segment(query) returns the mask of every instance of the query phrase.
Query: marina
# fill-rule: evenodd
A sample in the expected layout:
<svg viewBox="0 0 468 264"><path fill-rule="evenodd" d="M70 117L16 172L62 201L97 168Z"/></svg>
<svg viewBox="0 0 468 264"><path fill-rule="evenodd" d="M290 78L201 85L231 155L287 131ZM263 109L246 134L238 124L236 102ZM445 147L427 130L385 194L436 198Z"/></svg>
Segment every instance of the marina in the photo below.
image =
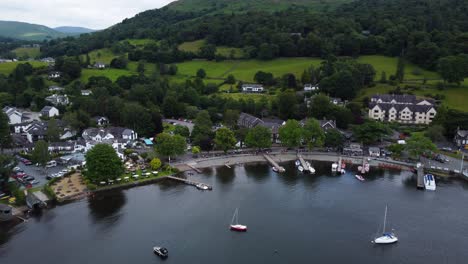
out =
<svg viewBox="0 0 468 264"><path fill-rule="evenodd" d="M287 171L280 174L272 172L269 163L223 166L203 169L201 174L190 176L190 181L207 184L214 188L211 192L204 193L180 181L166 179L150 185L98 193L94 196L46 210L39 216L32 216L27 223L0 230L0 263L33 263L41 254L41 262L53 264L66 264L95 263L155 263L161 261L152 252L153 247L165 247L170 252L167 261L173 263L187 263L191 262L212 263L342 263L351 261L358 263L421 263L463 263L468 256L465 246L468 240L464 232L468 213L464 210L468 194L468 183L457 179L449 179L437 182L437 192L422 192L415 190L416 176L408 171L386 170L375 168L365 175L366 180L363 184L354 178L357 166L348 166L348 172L340 176L330 174L331 162L313 162L317 174L304 177L292 162L278 163ZM399 242L391 245L378 245L369 242L382 235L384 210L388 204L388 211L385 232L391 232L395 227ZM248 226L249 230L245 233L230 232L229 228L235 208L240 210L239 224ZM54 241L54 247L39 241ZM439 246L447 245L448 249Z"/></svg>

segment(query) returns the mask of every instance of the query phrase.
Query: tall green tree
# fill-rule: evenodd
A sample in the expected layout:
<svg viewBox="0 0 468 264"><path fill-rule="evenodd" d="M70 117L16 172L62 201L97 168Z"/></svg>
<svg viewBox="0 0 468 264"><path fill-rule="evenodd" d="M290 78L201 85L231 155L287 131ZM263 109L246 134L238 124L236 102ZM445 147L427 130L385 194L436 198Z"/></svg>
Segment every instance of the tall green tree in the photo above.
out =
<svg viewBox="0 0 468 264"><path fill-rule="evenodd" d="M279 137L281 141L282 144L290 148L297 147L301 144L302 137L303 135L303 130L301 126L297 120L291 119L285 123L285 125L280 127L279 130Z"/></svg>
<svg viewBox="0 0 468 264"><path fill-rule="evenodd" d="M297 115L298 109L298 105L296 95L294 91L292 90L288 90L283 92L282 92L277 95L278 107L278 114L280 118L284 119L288 119L295 118Z"/></svg>
<svg viewBox="0 0 468 264"><path fill-rule="evenodd" d="M343 146L344 142L344 138L342 134L336 129L329 129L325 134L324 145L328 147L338 148Z"/></svg>
<svg viewBox="0 0 468 264"><path fill-rule="evenodd" d="M7 184L12 172L12 170L16 164L15 160L14 159L11 155L0 154L0 190L3 190L6 184Z"/></svg>
<svg viewBox="0 0 468 264"><path fill-rule="evenodd" d="M234 132L227 128L222 127L224 128L221 128L216 131L214 140L216 148L224 151L224 153L227 153L227 151L234 148L237 142Z"/></svg>
<svg viewBox="0 0 468 264"><path fill-rule="evenodd" d="M41 164L40 165L40 166L45 167L47 163L50 159L50 156L48 148L49 146L47 142L43 140L40 140L35 143L34 148L32 154L32 158L33 162Z"/></svg>
<svg viewBox="0 0 468 264"><path fill-rule="evenodd" d="M1 110L0 117L0 149L2 153L5 148L8 148L12 146L12 139L10 134L9 119L7 115L2 111Z"/></svg>
<svg viewBox="0 0 468 264"><path fill-rule="evenodd" d="M197 77L202 79L206 77L206 73L204 69L200 68L199 70L198 68L196 75Z"/></svg>
<svg viewBox="0 0 468 264"><path fill-rule="evenodd" d="M113 179L120 177L124 172L123 165L121 161L113 147L107 144L97 144L85 154L86 164L87 170L85 176L93 182L96 183Z"/></svg>
<svg viewBox="0 0 468 264"><path fill-rule="evenodd" d="M60 140L60 136L61 132L59 126L58 128L57 121L53 118L48 121L47 130L47 138L49 142L57 142Z"/></svg>
<svg viewBox="0 0 468 264"><path fill-rule="evenodd" d="M272 141L272 137L271 130L268 128L261 126L257 126L251 129L250 129L246 136L245 142L248 147L261 149L259 148L267 148L271 147Z"/></svg>
<svg viewBox="0 0 468 264"><path fill-rule="evenodd" d="M167 133L162 133L157 136L155 142L156 140L155 148L157 153L168 158L170 162L171 157L184 154L186 150L187 146L186 145L186 139L179 135L171 135Z"/></svg>
<svg viewBox="0 0 468 264"><path fill-rule="evenodd" d="M406 147L405 147L409 154L414 158L418 158L423 154L428 153L437 149L436 146L431 140L420 133L413 133L406 141Z"/></svg>
<svg viewBox="0 0 468 264"><path fill-rule="evenodd" d="M359 141L365 144L371 144L376 142L382 139L391 133L391 129L388 126L388 125L381 122L371 121L370 120L361 125L356 125L352 127L354 135L357 139Z"/></svg>
<svg viewBox="0 0 468 264"><path fill-rule="evenodd" d="M236 125L239 118L239 111L230 109L227 109L224 114L223 119L224 124L228 127L230 128L234 128Z"/></svg>
<svg viewBox="0 0 468 264"><path fill-rule="evenodd" d="M319 123L316 119L312 118L308 119L304 125L303 132L303 138L309 149L311 149L314 147L322 147L324 144L325 138L325 134Z"/></svg>
<svg viewBox="0 0 468 264"><path fill-rule="evenodd" d="M395 76L397 81L401 83L404 79L405 63L404 59L401 55L399 58L398 56L397 66Z"/></svg>

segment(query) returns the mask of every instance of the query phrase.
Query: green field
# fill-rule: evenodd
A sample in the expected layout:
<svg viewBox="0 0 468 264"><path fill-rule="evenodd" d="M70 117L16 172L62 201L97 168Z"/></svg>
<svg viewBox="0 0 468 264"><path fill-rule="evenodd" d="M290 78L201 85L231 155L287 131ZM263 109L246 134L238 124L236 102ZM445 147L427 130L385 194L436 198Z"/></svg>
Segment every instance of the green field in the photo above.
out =
<svg viewBox="0 0 468 264"><path fill-rule="evenodd" d="M216 95L223 98L230 98L236 100L244 99L245 100L252 99L255 101L259 101L263 98L268 98L266 99L270 100L274 97L273 95L265 94L259 94L237 93L220 93Z"/></svg>
<svg viewBox="0 0 468 264"><path fill-rule="evenodd" d="M83 82L88 82L89 78L94 76L96 77L101 76L106 77L113 81L117 80L119 76L127 76L136 75L136 73L128 70L120 69L113 69L107 68L109 69L83 69L82 71L80 80Z"/></svg>
<svg viewBox="0 0 468 264"><path fill-rule="evenodd" d="M292 73L299 77L305 69L312 65L317 66L321 63L321 59L311 58L280 58L269 61L253 60L228 60L220 62L201 60L190 61L177 64L179 75L194 76L199 68L203 68L206 72L208 77L213 78L225 78L228 74L233 74L237 80L240 80L248 82L253 82L253 79L256 72L260 71L271 72L276 78L287 73Z"/></svg>
<svg viewBox="0 0 468 264"><path fill-rule="evenodd" d="M394 75L396 71L397 58L393 57L389 57L377 55L373 55L369 56L362 56L357 59L358 62L372 64L376 72L376 79L379 80L381 76L382 71L386 72L387 78L388 79L390 75ZM438 79L441 77L435 72L424 70L410 63L405 63L405 79L425 79L423 78L432 79ZM419 70L420 75L414 75L416 74Z"/></svg>
<svg viewBox="0 0 468 264"><path fill-rule="evenodd" d="M124 41L128 41L131 45L138 46L144 46L148 44L157 44L157 41L152 39L127 39Z"/></svg>
<svg viewBox="0 0 468 264"><path fill-rule="evenodd" d="M115 54L109 49L107 48L103 48L105 49L101 49L95 50L89 53L90 60L91 64L94 64L96 62L101 62L106 64L110 64L110 62L115 58L119 56ZM84 62L86 58L85 55L81 55L81 58Z"/></svg>
<svg viewBox="0 0 468 264"><path fill-rule="evenodd" d="M33 61L18 61L16 62L0 63L0 74L3 74L8 75L15 69L18 64L25 63L29 63L35 68L41 67L43 66L47 66L48 64L43 62Z"/></svg>
<svg viewBox="0 0 468 264"><path fill-rule="evenodd" d="M178 49L182 51L197 53L201 47L205 44L205 40L202 39L202 40L193 41L189 42L185 42L179 45L178 48Z"/></svg>
<svg viewBox="0 0 468 264"><path fill-rule="evenodd" d="M38 58L40 55L40 48L17 48L12 51L12 52L16 54L17 57L22 58Z"/></svg>

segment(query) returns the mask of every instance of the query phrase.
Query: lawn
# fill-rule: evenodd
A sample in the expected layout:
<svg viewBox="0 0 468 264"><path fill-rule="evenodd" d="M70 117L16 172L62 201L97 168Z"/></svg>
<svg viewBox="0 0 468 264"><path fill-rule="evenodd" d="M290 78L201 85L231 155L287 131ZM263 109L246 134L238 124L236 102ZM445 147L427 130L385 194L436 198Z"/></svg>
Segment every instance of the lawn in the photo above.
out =
<svg viewBox="0 0 468 264"><path fill-rule="evenodd" d="M189 52L194 52L194 53L198 52L201 47L205 44L205 40L202 39L202 40L193 41L189 42L185 42L179 45L178 48L179 50Z"/></svg>
<svg viewBox="0 0 468 264"><path fill-rule="evenodd" d="M89 55L91 64L93 64L96 62L101 62L106 64L110 64L110 62L115 58L119 56L115 54L109 49L107 48L103 48L105 49L100 49L89 52ZM86 55L81 55L81 58L84 62L86 59Z"/></svg>
<svg viewBox="0 0 468 264"><path fill-rule="evenodd" d="M264 94L244 93L220 93L216 95L223 98L230 98L236 100L244 99L245 100L252 99L255 101L259 101L263 98L267 98L269 101L275 96L264 93Z"/></svg>
<svg viewBox="0 0 468 264"><path fill-rule="evenodd" d="M136 75L136 72L128 71L130 70L120 69L113 69L107 68L109 69L83 69L82 72L80 80L83 82L88 82L88 78L95 76L95 77L102 76L106 77L113 81L117 80L119 76L127 76Z"/></svg>
<svg viewBox="0 0 468 264"><path fill-rule="evenodd" d="M390 75L394 75L396 71L397 63L398 58L394 57L389 57L378 55L371 55L369 56L362 56L357 59L358 62L364 63L368 63L372 65L376 71L376 80L380 79L382 71L386 72L387 80ZM435 72L424 70L410 63L405 63L405 74L404 78L409 80L414 79L425 79L423 78L432 79L438 79L441 77ZM414 75L419 71L420 75Z"/></svg>
<svg viewBox="0 0 468 264"><path fill-rule="evenodd" d="M43 62L35 61L16 61L18 62L14 62L0 63L0 74L3 74L8 75L15 69L18 64L25 63L29 63L35 68L41 67L43 66L47 66L48 64Z"/></svg>
<svg viewBox="0 0 468 264"><path fill-rule="evenodd" d="M127 39L123 41L128 41L131 45L138 46L143 46L149 44L153 44L151 43L157 44L157 41L152 39Z"/></svg>
<svg viewBox="0 0 468 264"><path fill-rule="evenodd" d="M276 78L286 73L294 73L299 79L304 69L305 69L312 65L317 66L321 63L321 60L316 58L281 58L268 61L254 60L228 60L220 62L201 60L195 60L177 64L179 75L194 76L199 68L203 68L206 72L208 77L215 78L225 78L228 74L233 74L237 80L240 80L248 82L253 82L253 79L256 72L260 71L271 72Z"/></svg>
<svg viewBox="0 0 468 264"><path fill-rule="evenodd" d="M40 48L17 48L12 51L12 52L16 54L17 57L22 58L38 58L40 55Z"/></svg>

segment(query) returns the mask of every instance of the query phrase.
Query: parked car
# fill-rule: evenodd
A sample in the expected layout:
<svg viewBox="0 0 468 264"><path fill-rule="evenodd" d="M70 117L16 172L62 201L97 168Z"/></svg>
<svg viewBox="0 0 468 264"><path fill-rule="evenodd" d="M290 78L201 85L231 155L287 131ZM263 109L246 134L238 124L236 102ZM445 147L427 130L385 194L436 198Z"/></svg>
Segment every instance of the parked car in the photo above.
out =
<svg viewBox="0 0 468 264"><path fill-rule="evenodd" d="M34 180L29 182L31 183L29 184L36 185L40 183L38 180Z"/></svg>
<svg viewBox="0 0 468 264"><path fill-rule="evenodd" d="M27 174L23 172L18 172L20 173L16 173L14 177L15 178L19 178L17 177L21 178L27 176Z"/></svg>
<svg viewBox="0 0 468 264"><path fill-rule="evenodd" d="M22 160L23 164L28 165L26 166L32 165L32 162L26 159L24 159Z"/></svg>
<svg viewBox="0 0 468 264"><path fill-rule="evenodd" d="M19 172L23 172L23 170L19 167L15 167L13 168L13 172L16 172L14 173Z"/></svg>
<svg viewBox="0 0 468 264"><path fill-rule="evenodd" d="M35 180L35 177L31 176L27 176L22 178L27 181L31 181Z"/></svg>

